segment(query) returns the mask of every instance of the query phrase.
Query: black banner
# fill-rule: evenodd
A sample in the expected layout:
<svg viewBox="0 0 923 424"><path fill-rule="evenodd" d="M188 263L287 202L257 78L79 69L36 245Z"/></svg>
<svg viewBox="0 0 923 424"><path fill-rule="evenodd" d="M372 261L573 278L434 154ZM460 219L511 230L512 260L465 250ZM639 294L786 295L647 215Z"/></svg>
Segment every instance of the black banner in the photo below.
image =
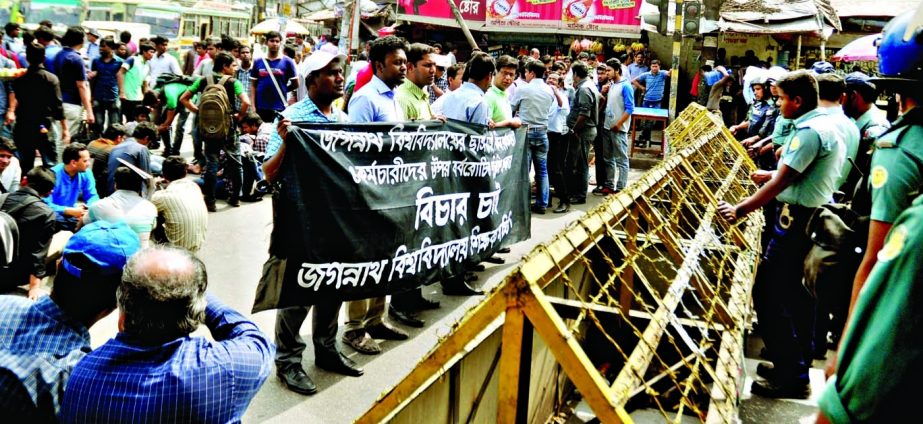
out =
<svg viewBox="0 0 923 424"><path fill-rule="evenodd" d="M286 267L278 272L281 282L275 307L313 304L331 298L353 300L400 292L464 272L464 264L481 262L501 247L530 237L529 184L524 141L517 142L516 134L508 130L493 130L458 122L427 121L401 124L299 124L287 136L285 157L281 170L282 190L276 195L274 226L270 249L272 255L286 259ZM258 293L257 310L266 308L276 293Z"/></svg>

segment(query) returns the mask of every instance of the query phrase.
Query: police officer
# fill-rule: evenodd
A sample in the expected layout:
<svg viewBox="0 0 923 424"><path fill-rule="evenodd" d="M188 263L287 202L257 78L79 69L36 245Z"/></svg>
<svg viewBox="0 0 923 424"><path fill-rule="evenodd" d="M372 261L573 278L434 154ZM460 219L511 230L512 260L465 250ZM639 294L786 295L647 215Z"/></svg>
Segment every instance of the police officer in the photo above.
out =
<svg viewBox="0 0 923 424"><path fill-rule="evenodd" d="M877 98L877 88L870 80L869 76L860 72L854 72L846 75L845 79L846 87L846 100L842 106L847 116L853 119L860 135L860 140L856 158L856 166L860 173L867 175L870 169L871 154L875 140L890 128L890 123L886 118L886 114L874 105ZM858 182L859 173L852 173L844 186L850 189L844 191L847 195L847 201L852 195Z"/></svg>
<svg viewBox="0 0 923 424"><path fill-rule="evenodd" d="M740 138L745 139L758 135L765 121L770 106L766 99L766 82L764 78L759 78L751 83L751 87L754 95L754 101L748 113L747 119L739 124L731 126L729 129L731 133Z"/></svg>
<svg viewBox="0 0 923 424"><path fill-rule="evenodd" d="M757 171L750 176L753 181L764 185L754 194L736 205L719 202L718 211L730 223L764 206L772 199L778 200L778 211L769 243L757 272L753 298L760 325L760 331L773 367L760 364L756 372L765 379L754 383L750 392L764 397L807 398L810 393L808 370L813 354L813 300L802 284L804 260L812 244L804 229L815 208L831 201L836 181L845 158L845 149L834 137L817 109L818 91L816 78L805 70L786 74L777 83L782 116L793 120L796 129L785 144L777 171Z"/></svg>
<svg viewBox="0 0 923 424"><path fill-rule="evenodd" d="M875 141L869 176L871 196L870 221L868 239L864 256L854 281L851 302L851 309L875 263L886 236L899 214L908 208L923 186L923 129L923 110L920 106L923 101L923 47L920 27L915 28L912 37L903 36L910 23L913 14L908 13L894 19L885 27L878 52L880 77L869 80L879 88L895 92L900 114L889 130Z"/></svg>

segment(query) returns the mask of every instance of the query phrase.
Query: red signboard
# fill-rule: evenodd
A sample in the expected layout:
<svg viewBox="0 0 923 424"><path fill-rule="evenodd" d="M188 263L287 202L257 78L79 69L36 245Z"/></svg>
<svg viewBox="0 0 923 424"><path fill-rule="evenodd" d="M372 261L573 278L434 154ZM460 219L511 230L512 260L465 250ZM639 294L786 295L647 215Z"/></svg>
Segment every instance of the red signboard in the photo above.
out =
<svg viewBox="0 0 923 424"><path fill-rule="evenodd" d="M640 32L639 11L643 0L563 0L562 20L564 29L588 31L598 30L624 32Z"/></svg>
<svg viewBox="0 0 923 424"><path fill-rule="evenodd" d="M454 17L447 0L398 0L398 13L409 16L414 16L427 18L446 19L454 21ZM485 13L484 0L454 0L463 18L467 21L483 22L485 19Z"/></svg>
<svg viewBox="0 0 923 424"><path fill-rule="evenodd" d="M562 6L562 0L486 0L487 16L487 26L514 28L519 27L537 27L554 29L560 26Z"/></svg>

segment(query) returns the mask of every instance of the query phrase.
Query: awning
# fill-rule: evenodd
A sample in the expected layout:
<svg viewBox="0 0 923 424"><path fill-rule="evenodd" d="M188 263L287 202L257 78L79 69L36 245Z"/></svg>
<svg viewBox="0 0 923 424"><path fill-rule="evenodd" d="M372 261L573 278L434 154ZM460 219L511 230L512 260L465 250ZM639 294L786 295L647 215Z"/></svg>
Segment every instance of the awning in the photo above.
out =
<svg viewBox="0 0 923 424"><path fill-rule="evenodd" d="M727 32L749 33L756 34L796 34L811 33L823 38L829 38L836 29L826 22L820 22L816 16L782 21L764 22L742 21L735 21L727 20L723 17L716 23L720 31Z"/></svg>
<svg viewBox="0 0 923 424"><path fill-rule="evenodd" d="M508 33L556 35L569 35L593 37L612 38L639 39L641 33L619 32L612 32L596 30L590 30L586 31L563 28L541 27L497 27L489 26L484 22L470 21L466 21L469 30L473 31L493 33ZM397 21L403 21L455 28L460 28L454 19L435 18L416 15L398 14L396 18Z"/></svg>

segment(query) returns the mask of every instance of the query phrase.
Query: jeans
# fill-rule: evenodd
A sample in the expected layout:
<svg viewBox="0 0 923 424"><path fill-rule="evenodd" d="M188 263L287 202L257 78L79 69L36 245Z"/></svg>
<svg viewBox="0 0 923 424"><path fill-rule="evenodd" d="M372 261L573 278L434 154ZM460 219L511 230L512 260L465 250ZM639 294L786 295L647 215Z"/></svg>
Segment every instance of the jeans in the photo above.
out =
<svg viewBox="0 0 923 424"><path fill-rule="evenodd" d="M769 357L773 361L778 379L782 382L806 382L813 354L814 319L814 301L802 282L805 257L813 244L805 232L805 227L814 209L788 205L779 203L777 218L773 223L772 237L758 268L753 291L754 305L759 322L759 331L765 343Z"/></svg>
<svg viewBox="0 0 923 424"><path fill-rule="evenodd" d="M203 166L206 162L205 154L203 148L203 141L201 137L198 132L197 119L197 114L193 114L192 117L193 118L192 131L191 130L193 140L194 158L195 162Z"/></svg>
<svg viewBox="0 0 923 424"><path fill-rule="evenodd" d="M615 141L611 130L603 128L599 130L599 133L594 140L594 147L596 158L595 162L596 182L597 187L604 188L615 189L615 170L614 143Z"/></svg>
<svg viewBox="0 0 923 424"><path fill-rule="evenodd" d="M120 107L118 99L111 101L94 100L93 104L93 108L96 121L94 125L95 130L100 134L112 125L121 122Z"/></svg>
<svg viewBox="0 0 923 424"><path fill-rule="evenodd" d="M275 333L276 353L275 362L278 369L283 370L292 366L300 366L302 361L302 355L307 345L300 334L300 329L306 318L309 311L313 308L312 327L312 339L315 351L315 358L336 358L338 354L336 343L339 311L342 305L342 301L325 300L309 307L291 307L277 310Z"/></svg>
<svg viewBox="0 0 923 424"><path fill-rule="evenodd" d="M568 135L554 132L547 132L549 143L547 166L550 184L555 190L555 195L564 203L568 203L569 199L565 175L568 141Z"/></svg>
<svg viewBox="0 0 923 424"><path fill-rule="evenodd" d="M240 156L239 144L236 140L236 133L232 131L225 143L213 142L205 143L204 149L206 166L203 191L206 203L214 203L216 190L217 176L219 165L219 157L221 150L225 150L226 158L224 166L224 175L227 179L229 198L232 201L238 199L242 181L241 159Z"/></svg>
<svg viewBox="0 0 923 424"><path fill-rule="evenodd" d="M641 123L642 129L642 134L641 139L650 141L651 131L654 123L648 120ZM661 108L661 100L652 101L648 100L643 100L641 106L645 108L653 108L657 109Z"/></svg>
<svg viewBox="0 0 923 424"><path fill-rule="evenodd" d="M597 132L596 127L587 127L578 133L571 135L568 141L567 164L565 170L565 175L569 177L567 179L568 193L572 199L581 200L585 200L587 191L589 176L588 168L589 152L589 148L596 136Z"/></svg>
<svg viewBox="0 0 923 424"><path fill-rule="evenodd" d="M177 108L174 121L176 126L175 133L172 127L166 129L168 130L160 134L160 139L164 147L163 154L164 158L173 155L179 155L185 131L185 124L189 115L189 111L180 104ZM167 118L164 114L163 119Z"/></svg>
<svg viewBox="0 0 923 424"><path fill-rule="evenodd" d="M618 172L618 178L615 186L616 190L623 190L627 185L629 173L629 152L628 135L626 132L616 131L610 131L610 135L613 139L612 144L614 148L614 157L615 167Z"/></svg>
<svg viewBox="0 0 923 424"><path fill-rule="evenodd" d="M538 193L535 204L538 207L548 207L550 194L548 173L547 170L547 161L549 146L549 142L546 127L534 127L529 129L527 133L528 153L529 160L535 168L535 179Z"/></svg>

